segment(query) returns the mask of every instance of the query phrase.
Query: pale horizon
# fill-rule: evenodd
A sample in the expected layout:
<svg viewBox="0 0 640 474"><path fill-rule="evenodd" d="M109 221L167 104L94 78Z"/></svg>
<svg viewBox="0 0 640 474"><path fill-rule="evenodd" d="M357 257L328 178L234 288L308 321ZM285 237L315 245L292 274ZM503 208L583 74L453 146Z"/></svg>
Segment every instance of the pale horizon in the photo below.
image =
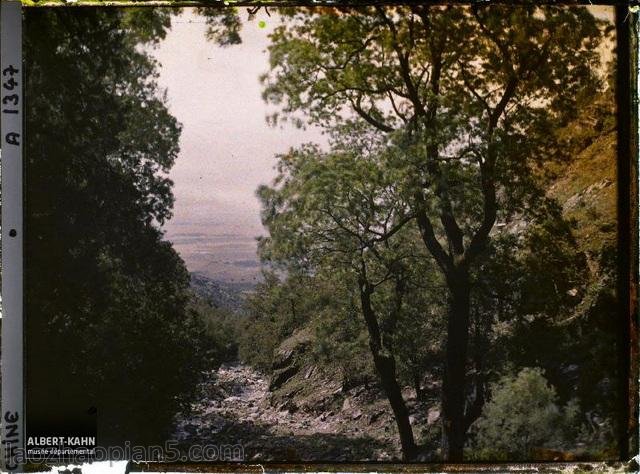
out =
<svg viewBox="0 0 640 474"><path fill-rule="evenodd" d="M183 126L179 155L169 175L174 182L175 203L172 218L165 224L166 238L172 242L185 261L189 270L225 281L252 281L259 273L256 251L256 237L266 234L259 219L260 204L255 192L259 185L270 183L275 176L276 155L307 142L326 144L326 137L317 129L300 130L290 125L274 127L267 124L266 117L271 111L261 98L262 91L259 76L268 71L268 35L279 21L278 14L259 12L252 21L245 20L242 32L242 44L223 47L205 39L206 26L204 19L189 8L172 20L172 26L166 37L151 53L160 63L158 83L167 93L169 111Z"/></svg>

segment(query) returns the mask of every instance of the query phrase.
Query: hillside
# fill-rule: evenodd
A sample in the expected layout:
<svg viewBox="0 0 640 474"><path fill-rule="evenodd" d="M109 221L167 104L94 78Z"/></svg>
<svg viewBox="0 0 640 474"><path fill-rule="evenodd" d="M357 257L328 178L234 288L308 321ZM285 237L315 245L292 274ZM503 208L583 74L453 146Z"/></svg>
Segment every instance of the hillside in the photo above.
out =
<svg viewBox="0 0 640 474"><path fill-rule="evenodd" d="M549 190L549 194L562 204L564 217L574 222L574 237L591 262L606 246L614 245L616 240L616 132L612 131L595 140L578 154L575 160Z"/></svg>
<svg viewBox="0 0 640 474"><path fill-rule="evenodd" d="M245 296L247 290L243 287L215 281L199 273L191 273L191 287L194 293L215 308L228 310L235 313L242 312L244 304Z"/></svg>
<svg viewBox="0 0 640 474"><path fill-rule="evenodd" d="M547 193L556 200L562 205L564 218L574 223L574 236L580 248L586 255L592 272L596 271L596 260L602 251L616 244L616 137L613 96L604 92L585 107L582 116L571 123L560 132L565 138L572 160L552 171L557 177Z"/></svg>

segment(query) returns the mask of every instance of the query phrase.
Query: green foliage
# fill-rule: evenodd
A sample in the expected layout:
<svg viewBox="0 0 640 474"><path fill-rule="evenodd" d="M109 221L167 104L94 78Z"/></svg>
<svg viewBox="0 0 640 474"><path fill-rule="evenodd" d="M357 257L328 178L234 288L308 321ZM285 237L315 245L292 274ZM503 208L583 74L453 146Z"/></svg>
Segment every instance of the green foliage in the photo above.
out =
<svg viewBox="0 0 640 474"><path fill-rule="evenodd" d="M312 344L304 356L307 362L324 368L335 377L341 378L346 386L370 379L372 374L363 323L358 319L358 308L354 307L353 296L346 291L344 285L336 275L308 275L298 272L279 279L274 273L266 272L263 281L247 301L248 315L240 321L237 333L240 359L270 374L277 349L299 329L304 329Z"/></svg>
<svg viewBox="0 0 640 474"><path fill-rule="evenodd" d="M396 350L400 380L403 385L414 387L418 393L422 390L422 382L425 376L438 380L442 373L443 356L446 328L446 291L437 271L433 268L425 269L416 264L411 269L416 272L414 281L421 281L420 285L413 286L405 299L394 334L394 346ZM420 286L425 284L429 286Z"/></svg>
<svg viewBox="0 0 640 474"><path fill-rule="evenodd" d="M526 285L519 291L529 296L529 308L543 304L537 316L529 309L529 318L516 326L508 357L520 366L536 365L544 368L548 378L557 389L561 402L577 396L581 401L581 408L587 417L614 418L622 401L618 398L616 384L617 320L615 247L616 243L615 136L610 127L614 117L611 99L611 90L607 90L584 104L578 117L558 132L567 139L567 151L574 159L561 165L548 167L555 176L548 193L560 204L563 218L571 227L559 227L548 222L536 226L531 240L535 247L522 263L530 266L531 270L548 276L545 282L539 276L520 280ZM594 218L588 209L595 209L598 215ZM558 294L557 303L549 295ZM594 428L594 432L603 434L599 428ZM550 250L541 250L542 245Z"/></svg>
<svg viewBox="0 0 640 474"><path fill-rule="evenodd" d="M187 309L189 277L184 264L169 243L163 241L159 226L170 217L173 200L170 181L166 176L177 155L180 126L168 112L161 90L156 86L156 63L138 44L162 39L169 24L167 13L149 9L95 9L30 9L25 12L26 125L26 255L27 360L28 403L31 421L48 420L53 411L70 420L85 413L91 407L97 408L99 419L98 441L104 445L160 442L166 439L173 415L188 403L202 370L212 357L201 320Z"/></svg>
<svg viewBox="0 0 640 474"><path fill-rule="evenodd" d="M330 131L336 143L353 142L353 133L395 144L394 158L389 160L396 179L392 179L413 211L429 210L430 220L444 219L446 226L431 222L435 236L453 246L469 260L481 249L494 222L537 212L543 192L537 182L543 162L566 157L553 131L576 115L578 98L591 96L604 82L597 72L599 60L595 47L602 37L603 25L585 9L528 6L444 7L412 6L282 10L287 20L273 32L269 49L271 70L263 77L265 100L281 109L274 118L319 125ZM442 266L447 266L442 250L432 241L430 250Z"/></svg>
<svg viewBox="0 0 640 474"><path fill-rule="evenodd" d="M171 25L171 16L177 11L170 8L165 8L161 9L157 8L127 8L123 11L122 18L122 26L126 28L127 36L127 40L133 44L143 43L148 44L156 44L166 37L166 33L169 29Z"/></svg>
<svg viewBox="0 0 640 474"><path fill-rule="evenodd" d="M542 370L537 368L524 368L515 376L505 376L491 386L491 400L485 404L481 417L472 426L474 458L488 460L507 460L511 461L531 459L530 449L540 447L561 447L566 438L578 432L578 403L573 399L563 406L559 405L555 389L549 385Z"/></svg>
<svg viewBox="0 0 640 474"><path fill-rule="evenodd" d="M207 39L214 41L220 46L225 47L242 43L240 33L242 27L242 23L237 7L221 8L197 8L198 13L206 19L207 29L206 35Z"/></svg>
<svg viewBox="0 0 640 474"><path fill-rule="evenodd" d="M190 302L188 307L190 312L199 320L203 323L203 328L206 338L210 356L214 364L237 359L238 355L238 341L239 337L238 330L242 323L244 316L222 308L217 308L195 295L191 295Z"/></svg>
<svg viewBox="0 0 640 474"><path fill-rule="evenodd" d="M327 373L333 374L342 381L343 388L350 387L376 380L375 370L372 363L368 345L368 335L360 313L360 309L356 294L352 291L346 275L335 268L332 274L321 273L313 279L320 282L326 293L322 306L317 306L313 314L313 318L309 325L313 332L314 340L310 356L314 364L324 368Z"/></svg>
<svg viewBox="0 0 640 474"><path fill-rule="evenodd" d="M247 305L248 315L242 322L238 331L239 341L239 355L242 360L266 372L270 372L276 350L280 343L305 324L314 312L317 305L322 305L323 295L315 292L317 287L312 280L301 275L296 275L281 281L275 273L265 272L263 282L258 285L255 292L248 298Z"/></svg>
<svg viewBox="0 0 640 474"><path fill-rule="evenodd" d="M398 284L399 267L421 265L412 285L439 269L449 297L412 315L448 317L447 332L448 349L444 390L444 427L450 427L454 451L461 449L462 429L474 413L465 413L464 399L453 395L470 390L464 370L455 369L473 362L473 392L480 403L486 383L506 360L549 360L557 342L567 343L568 331L549 331L574 311L587 289L587 264L558 205L546 195L546 168L550 162L567 163L573 158L558 130L574 120L582 104L605 86L597 46L606 32L603 24L584 9L529 6L403 6L282 10L286 21L271 34L270 71L263 76L265 100L280 109L271 119L321 126L333 136L331 153L306 149L295 151L282 160L282 172L273 189L261 191L271 242L264 242L271 258L285 255L304 266L312 264L348 269L368 289L373 288L374 311L396 324L399 314L406 314L406 305L389 305L393 300L392 281L379 284L388 270ZM377 240L398 223L402 228L383 245ZM471 334L470 360L462 360ZM503 352L500 345L514 337L516 341ZM410 354L400 357L406 365Z"/></svg>
<svg viewBox="0 0 640 474"><path fill-rule="evenodd" d="M348 306L338 311L326 310L318 315L313 324L315 340L312 349L313 362L319 366L324 368L326 373L333 374L341 380L343 387L348 388L377 381L368 346L368 336L360 316L358 307Z"/></svg>
<svg viewBox="0 0 640 474"><path fill-rule="evenodd" d="M614 173L610 152L614 144L611 91L599 62L597 45L610 30L585 9L530 5L516 6L377 6L280 9L284 22L271 34L270 71L263 78L265 100L280 109L269 120L319 125L332 135L330 152L309 144L280 157L278 179L258 191L269 236L260 243L261 258L284 273L290 272L331 287L333 303L316 305L302 324L315 328L313 353L317 362L328 365L333 361L346 373L372 371L364 356L367 336L356 293L364 287L371 289L371 301L386 353L394 355L402 384L413 384L425 373L440 373L451 292L468 271L471 289L469 379L474 382L465 390L476 399L487 392L486 384L511 367L541 366L558 391L532 381L541 403L557 407L580 395L583 413L613 413L612 383L615 340L612 336L614 271L614 187L593 181L595 176ZM261 297L281 301L265 313L254 300L254 333L266 335L268 351L258 363L267 368L273 351L297 325L282 307L281 289L291 289L292 279L272 284ZM239 42L237 17L220 20L232 26L229 41L214 24L211 36L222 44ZM309 296L297 291L294 298L302 307ZM524 370L521 377L534 380L542 374ZM535 423L548 425L551 418L535 415ZM499 382L518 389L518 378ZM257 337L246 346L256 355ZM595 371L588 370L592 359L600 360ZM597 383L598 395L588 392Z"/></svg>

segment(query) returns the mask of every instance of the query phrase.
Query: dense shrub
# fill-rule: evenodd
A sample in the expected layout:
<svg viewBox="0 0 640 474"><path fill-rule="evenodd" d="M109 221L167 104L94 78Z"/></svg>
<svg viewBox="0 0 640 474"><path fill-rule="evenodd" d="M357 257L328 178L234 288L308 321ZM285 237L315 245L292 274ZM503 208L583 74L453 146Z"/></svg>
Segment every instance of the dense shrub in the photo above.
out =
<svg viewBox="0 0 640 474"><path fill-rule="evenodd" d="M577 416L579 410L577 400L572 400L563 406L559 406L556 391L547 381L542 371L537 368L524 368L515 376L505 376L491 386L491 398L484 406L481 417L475 422L472 428L473 436L472 440L473 454L474 458L497 460L520 460L531 459L531 449L541 447L554 447L561 448L566 438L577 435L579 427Z"/></svg>

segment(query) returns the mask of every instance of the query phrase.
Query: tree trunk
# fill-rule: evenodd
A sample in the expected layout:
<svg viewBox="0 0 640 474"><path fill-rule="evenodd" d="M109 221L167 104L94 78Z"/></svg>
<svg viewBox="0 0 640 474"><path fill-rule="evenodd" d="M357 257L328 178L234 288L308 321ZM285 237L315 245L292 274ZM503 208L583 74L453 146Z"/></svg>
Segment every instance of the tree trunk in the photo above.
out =
<svg viewBox="0 0 640 474"><path fill-rule="evenodd" d="M376 315L371 304L371 296L372 290L366 283L361 283L360 295L361 307L369 335L369 344L376 369L386 396L391 406L398 429L404 462L413 460L417 454L417 446L415 442L407 408L397 378L395 359L389 348L383 348L381 333Z"/></svg>
<svg viewBox="0 0 640 474"><path fill-rule="evenodd" d="M394 356L383 355L374 353L373 356L375 366L380 377L384 392L388 399L391 406L398 429L404 461L410 461L414 459L417 453L417 448L409 418L409 413L402 395L400 386L397 381Z"/></svg>
<svg viewBox="0 0 640 474"><path fill-rule="evenodd" d="M442 391L442 451L445 462L461 462L463 458L463 449L466 436L465 415L466 383L466 364L469 334L470 292L470 286L468 270L460 269L446 278L449 289L449 315L447 329L446 355Z"/></svg>

